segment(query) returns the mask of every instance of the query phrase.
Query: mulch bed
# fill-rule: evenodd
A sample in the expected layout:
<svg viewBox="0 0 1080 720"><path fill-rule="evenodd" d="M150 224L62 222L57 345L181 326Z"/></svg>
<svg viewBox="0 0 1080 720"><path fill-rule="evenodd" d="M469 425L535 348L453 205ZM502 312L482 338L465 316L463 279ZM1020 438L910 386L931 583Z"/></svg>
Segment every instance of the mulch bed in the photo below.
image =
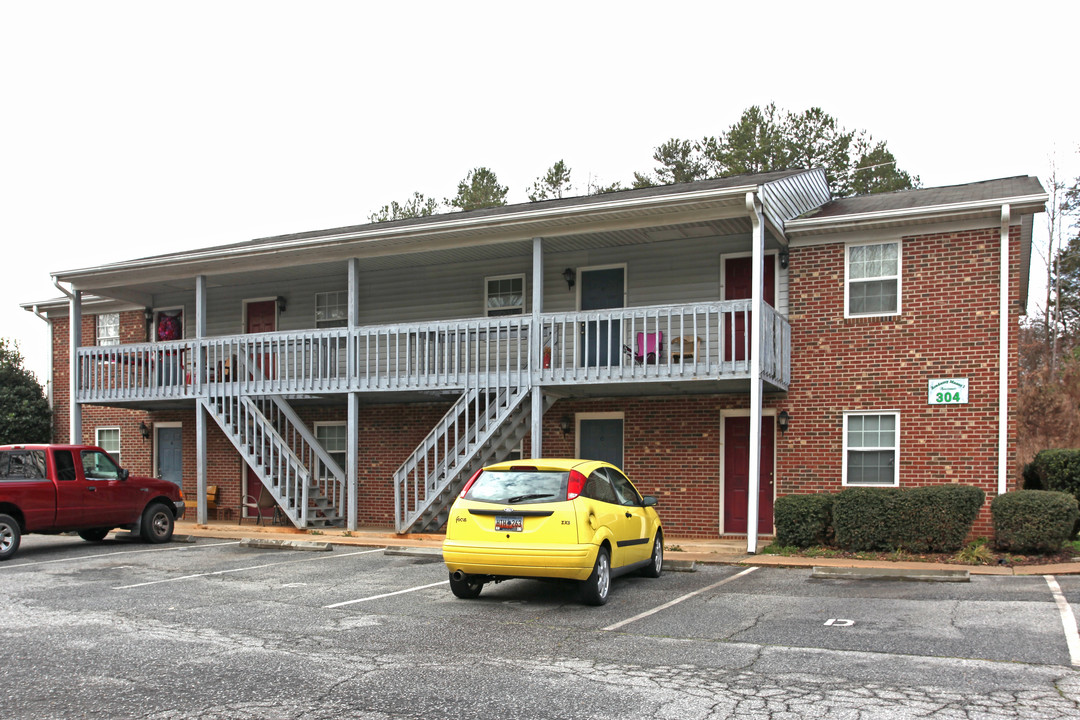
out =
<svg viewBox="0 0 1080 720"><path fill-rule="evenodd" d="M796 553L782 553L791 556L871 560L940 563L967 566L975 565L990 566L998 565L1006 567L1048 565L1080 561L1080 554L1069 548L1056 553L1024 555L996 552L991 551L991 561L979 563L962 562L955 553L927 553L883 552L877 553L834 550L825 551L812 549Z"/></svg>

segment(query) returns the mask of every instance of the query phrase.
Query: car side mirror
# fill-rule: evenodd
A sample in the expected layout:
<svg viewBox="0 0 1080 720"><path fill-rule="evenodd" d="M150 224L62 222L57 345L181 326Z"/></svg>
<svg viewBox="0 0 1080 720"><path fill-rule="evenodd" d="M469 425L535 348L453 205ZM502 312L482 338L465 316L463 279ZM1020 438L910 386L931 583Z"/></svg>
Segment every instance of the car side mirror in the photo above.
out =
<svg viewBox="0 0 1080 720"><path fill-rule="evenodd" d="M119 472L119 476L118 476L121 481L125 481L129 478L130 472L126 469L120 469Z"/></svg>
<svg viewBox="0 0 1080 720"><path fill-rule="evenodd" d="M656 496L644 496L642 499L642 506L647 507L656 506L658 503Z"/></svg>

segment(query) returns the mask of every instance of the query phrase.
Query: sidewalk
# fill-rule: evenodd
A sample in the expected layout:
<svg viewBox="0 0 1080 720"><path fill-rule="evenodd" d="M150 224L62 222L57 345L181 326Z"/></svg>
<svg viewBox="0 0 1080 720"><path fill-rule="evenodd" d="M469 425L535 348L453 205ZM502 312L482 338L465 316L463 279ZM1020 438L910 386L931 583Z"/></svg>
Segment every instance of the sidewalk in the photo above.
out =
<svg viewBox="0 0 1080 720"><path fill-rule="evenodd" d="M938 563L877 561L833 558L813 558L767 555L750 555L745 552L745 541L666 538L666 561L673 561L771 567L809 567L907 570L918 572L967 570L971 575L1053 575L1080 574L1080 562L1048 565L1033 565L1012 567L959 565ZM200 525L190 521L178 521L175 528L175 535L229 539L243 539L247 538L323 542L339 545L367 547L417 547L441 549L443 538L442 534L412 534L400 535L383 528L366 528L351 532L337 529L302 531L289 526L255 525L249 521L242 525L221 521Z"/></svg>

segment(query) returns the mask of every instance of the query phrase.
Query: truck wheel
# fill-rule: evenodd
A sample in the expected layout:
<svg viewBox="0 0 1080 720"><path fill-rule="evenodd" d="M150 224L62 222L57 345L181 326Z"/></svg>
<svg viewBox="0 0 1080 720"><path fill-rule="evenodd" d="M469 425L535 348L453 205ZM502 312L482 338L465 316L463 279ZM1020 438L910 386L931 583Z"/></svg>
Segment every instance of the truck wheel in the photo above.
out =
<svg viewBox="0 0 1080 720"><path fill-rule="evenodd" d="M79 531L78 533L81 538L87 541L94 542L101 542L111 530L111 528L96 528Z"/></svg>
<svg viewBox="0 0 1080 720"><path fill-rule="evenodd" d="M172 537L174 526L174 518L167 506L161 503L153 503L146 508L142 517L141 526L141 534L144 541L155 544L168 542Z"/></svg>
<svg viewBox="0 0 1080 720"><path fill-rule="evenodd" d="M11 516L4 514L0 514L0 561L9 559L15 554L19 547L21 539L21 530L19 524Z"/></svg>

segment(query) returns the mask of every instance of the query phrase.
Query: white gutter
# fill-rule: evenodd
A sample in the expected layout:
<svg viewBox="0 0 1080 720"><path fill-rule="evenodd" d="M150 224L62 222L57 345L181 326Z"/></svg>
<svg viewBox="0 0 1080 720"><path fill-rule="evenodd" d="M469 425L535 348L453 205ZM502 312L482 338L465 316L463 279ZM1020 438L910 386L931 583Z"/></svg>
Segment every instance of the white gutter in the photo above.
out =
<svg viewBox="0 0 1080 720"><path fill-rule="evenodd" d="M39 305L34 303L31 310L34 315L38 317L45 322L48 323L50 322L49 318L41 313L39 310Z"/></svg>
<svg viewBox="0 0 1080 720"><path fill-rule="evenodd" d="M998 495L1007 493L1008 427L1009 351L1009 237L1011 214L1011 207L1007 203L1001 205L999 288L1000 299L999 314L999 378L998 401Z"/></svg>
<svg viewBox="0 0 1080 720"><path fill-rule="evenodd" d="M1005 205L1010 205L1018 211L1027 206L1044 206L1049 196L1044 193L1010 198L1000 198L920 207L902 208L826 217L791 220L785 224L785 231L789 234L831 230L841 231L872 223L879 223L907 219L932 219L939 216L943 217L959 215L965 215L996 210Z"/></svg>
<svg viewBox="0 0 1080 720"><path fill-rule="evenodd" d="M439 220L391 228L365 226L366 229L278 241L268 240L249 245L243 244L197 250L177 254L151 257L82 269L77 269L58 272L53 275L55 284L57 276L64 276L69 283L72 278L104 272L113 272L159 266L166 259L173 265L223 258L237 258L267 254L275 254L285 250L309 249L357 241L418 237L465 230L481 231L486 229L511 228L533 222L572 219L576 216L590 216L602 211L606 213L671 208L712 200L737 199L758 189L757 185L742 186L603 202L591 202L586 204L460 219L443 216Z"/></svg>

